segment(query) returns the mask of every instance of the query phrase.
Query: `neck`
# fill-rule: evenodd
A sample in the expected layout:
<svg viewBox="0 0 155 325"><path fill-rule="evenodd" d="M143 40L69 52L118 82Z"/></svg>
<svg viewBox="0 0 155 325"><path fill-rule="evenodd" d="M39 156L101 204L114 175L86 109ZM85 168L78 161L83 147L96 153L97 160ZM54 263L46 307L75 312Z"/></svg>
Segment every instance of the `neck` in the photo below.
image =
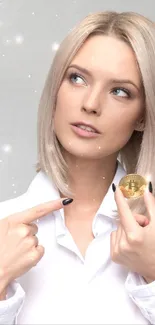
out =
<svg viewBox="0 0 155 325"><path fill-rule="evenodd" d="M99 203L102 201L107 192L109 187L111 184L115 174L116 170L117 155L113 155L105 158L101 160L100 159L96 160L81 159L76 157L67 156L66 159L69 169L69 186L73 192L76 201L86 205L91 203L89 202Z"/></svg>

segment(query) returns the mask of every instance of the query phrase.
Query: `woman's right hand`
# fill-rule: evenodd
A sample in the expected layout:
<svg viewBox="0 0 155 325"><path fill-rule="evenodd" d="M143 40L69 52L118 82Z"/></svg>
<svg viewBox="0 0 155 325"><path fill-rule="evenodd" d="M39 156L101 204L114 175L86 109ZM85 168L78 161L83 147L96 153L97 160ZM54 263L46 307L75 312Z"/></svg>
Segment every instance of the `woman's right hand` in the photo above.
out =
<svg viewBox="0 0 155 325"><path fill-rule="evenodd" d="M41 204L25 211L18 213L12 215L0 220L0 293L2 293L7 287L10 282L15 279L19 277L25 273L37 264L44 255L44 247L38 244L38 239L36 236L38 229L37 225L32 222L46 215L55 210L60 210L63 206L72 202L72 199L59 199L57 200Z"/></svg>

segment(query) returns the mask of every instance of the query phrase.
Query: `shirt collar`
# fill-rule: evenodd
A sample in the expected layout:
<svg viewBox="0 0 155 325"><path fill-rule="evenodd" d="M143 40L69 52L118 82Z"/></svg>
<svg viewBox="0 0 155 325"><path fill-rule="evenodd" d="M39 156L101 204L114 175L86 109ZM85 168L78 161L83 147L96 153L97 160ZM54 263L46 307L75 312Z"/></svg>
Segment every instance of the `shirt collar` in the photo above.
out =
<svg viewBox="0 0 155 325"><path fill-rule="evenodd" d="M117 216L117 206L114 198L114 194L112 188L112 184L113 182L116 186L118 185L121 178L126 175L125 169L123 167L120 163L119 161L116 162L118 163L115 175L111 184L102 202L97 213L98 215L102 215L106 216L110 218L116 218Z"/></svg>
<svg viewBox="0 0 155 325"><path fill-rule="evenodd" d="M57 189L48 177L43 171L40 171L35 177L31 183L27 191L29 201L30 205L32 201L32 206L49 201L59 199L60 197L59 191ZM112 190L112 187L110 186L97 212L97 215L102 215L106 216L110 218L115 218L117 215L117 207L116 203L114 199L114 194ZM126 173L123 167L118 160L117 169L114 178L112 182L117 186L120 180ZM61 214L63 217L63 210Z"/></svg>

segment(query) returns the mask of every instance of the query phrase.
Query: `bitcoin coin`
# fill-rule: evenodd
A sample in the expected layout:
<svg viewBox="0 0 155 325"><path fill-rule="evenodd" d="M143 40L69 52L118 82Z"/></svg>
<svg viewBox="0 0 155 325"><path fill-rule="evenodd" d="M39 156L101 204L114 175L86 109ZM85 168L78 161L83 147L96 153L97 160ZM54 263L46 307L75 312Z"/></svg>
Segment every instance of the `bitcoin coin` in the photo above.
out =
<svg viewBox="0 0 155 325"><path fill-rule="evenodd" d="M148 183L145 178L140 175L136 174L128 174L121 179L119 183L119 187L121 190L123 194L126 198L137 198L143 196L143 195L148 184Z"/></svg>

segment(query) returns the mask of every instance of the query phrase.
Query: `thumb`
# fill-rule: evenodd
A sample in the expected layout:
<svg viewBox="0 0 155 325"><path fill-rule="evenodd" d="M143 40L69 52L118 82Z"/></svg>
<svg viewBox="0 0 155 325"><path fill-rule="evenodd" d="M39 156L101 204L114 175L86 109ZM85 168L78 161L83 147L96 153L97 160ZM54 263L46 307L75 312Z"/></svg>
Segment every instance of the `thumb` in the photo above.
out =
<svg viewBox="0 0 155 325"><path fill-rule="evenodd" d="M135 219L140 226L144 227L148 225L149 223L149 219L145 216L140 214L136 214L134 215Z"/></svg>

